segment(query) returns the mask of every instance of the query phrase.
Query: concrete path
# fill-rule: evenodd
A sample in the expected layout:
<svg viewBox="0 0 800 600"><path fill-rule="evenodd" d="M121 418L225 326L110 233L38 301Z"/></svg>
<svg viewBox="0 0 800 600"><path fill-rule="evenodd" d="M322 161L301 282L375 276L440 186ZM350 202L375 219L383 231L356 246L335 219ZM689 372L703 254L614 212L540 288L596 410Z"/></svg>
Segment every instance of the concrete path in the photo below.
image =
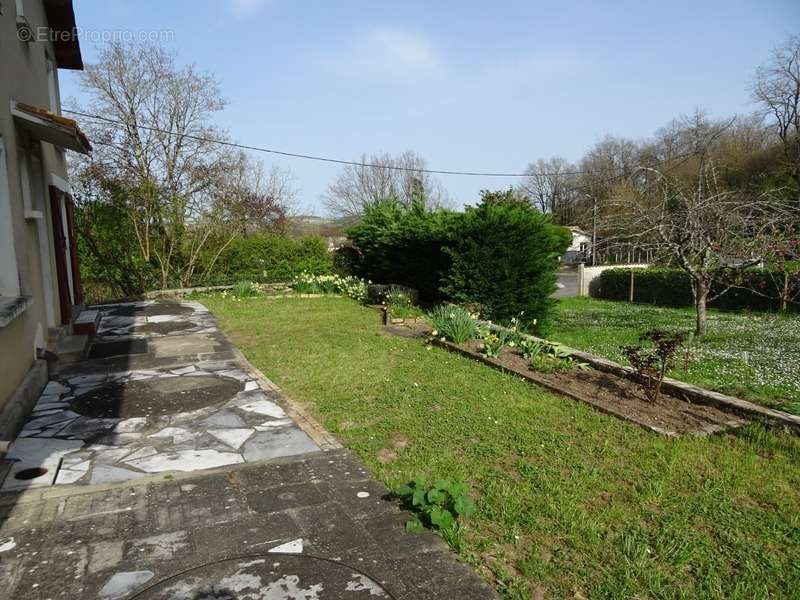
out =
<svg viewBox="0 0 800 600"><path fill-rule="evenodd" d="M41 400L25 434L11 450L28 469L47 469L46 473L32 479L11 478L0 498L0 589L10 598L201 599L494 598L494 592L469 568L457 562L441 540L430 533L406 534L404 524L409 517L357 460L248 364L216 327L213 317L199 304L156 302L103 306L104 318L93 358L63 371Z"/></svg>
<svg viewBox="0 0 800 600"><path fill-rule="evenodd" d="M275 389L262 385L216 326L212 315L199 303L145 302L100 306L103 317L88 360L61 371L56 380L49 383L7 457L17 460L1 488L8 490L55 484L93 484L134 479L153 472L190 471L314 451L320 448L287 415L278 403L281 394Z"/></svg>
<svg viewBox="0 0 800 600"><path fill-rule="evenodd" d="M569 266L571 267L562 267L558 272L558 290L552 295L555 297L571 297L578 296L577 268Z"/></svg>

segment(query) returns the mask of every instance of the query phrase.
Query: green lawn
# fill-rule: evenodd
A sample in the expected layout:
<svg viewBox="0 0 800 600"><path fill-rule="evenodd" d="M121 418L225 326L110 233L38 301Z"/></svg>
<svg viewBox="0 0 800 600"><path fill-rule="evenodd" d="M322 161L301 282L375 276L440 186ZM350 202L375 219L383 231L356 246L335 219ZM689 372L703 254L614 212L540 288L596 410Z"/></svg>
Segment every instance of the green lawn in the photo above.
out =
<svg viewBox="0 0 800 600"><path fill-rule="evenodd" d="M469 521L457 551L511 598L528 599L540 589L546 598L797 598L800 575L800 439L786 434L773 434L754 426L739 434L705 439L665 439L599 413L579 403L544 392L526 382L438 348L428 349L418 340L393 337L382 330L379 313L342 298L266 300L211 297L202 299L248 358L294 398L306 402L328 429L365 461L377 477L392 487L422 472L433 478L463 477L471 486L479 510Z"/></svg>
<svg viewBox="0 0 800 600"><path fill-rule="evenodd" d="M688 368L684 370L683 354L670 375L676 378L773 407L800 414L800 315L785 316L767 313L737 313L711 310L709 314L708 335L692 343ZM690 309L663 308L646 305L581 298L569 298L560 300L556 319L548 337L578 349L592 352L625 363L619 347L636 342L639 333L654 327L692 331L695 313Z"/></svg>

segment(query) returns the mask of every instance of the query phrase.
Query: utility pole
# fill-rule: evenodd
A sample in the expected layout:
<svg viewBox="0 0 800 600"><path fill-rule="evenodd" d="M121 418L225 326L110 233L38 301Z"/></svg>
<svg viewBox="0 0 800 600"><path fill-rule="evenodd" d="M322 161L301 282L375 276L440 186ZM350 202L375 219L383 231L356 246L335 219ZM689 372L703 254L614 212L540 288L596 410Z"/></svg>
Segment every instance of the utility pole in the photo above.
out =
<svg viewBox="0 0 800 600"><path fill-rule="evenodd" d="M591 259L591 265L594 266L596 265L596 258L597 228L597 202L595 196L589 196L592 200L593 204L593 215L592 236Z"/></svg>

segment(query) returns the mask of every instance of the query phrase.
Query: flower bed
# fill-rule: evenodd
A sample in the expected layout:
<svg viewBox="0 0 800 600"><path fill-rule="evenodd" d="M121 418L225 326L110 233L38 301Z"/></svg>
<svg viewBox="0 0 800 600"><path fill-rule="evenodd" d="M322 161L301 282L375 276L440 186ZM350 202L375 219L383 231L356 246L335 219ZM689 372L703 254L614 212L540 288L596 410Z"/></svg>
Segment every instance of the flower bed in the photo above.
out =
<svg viewBox="0 0 800 600"><path fill-rule="evenodd" d="M630 374L624 370L599 369L585 360L586 355L575 353L565 347L487 323L479 323L463 308L442 306L430 313L428 318L440 329L435 330L427 323L419 319L412 323L388 323L396 333L414 332L418 337L426 337L430 343L458 353L520 377L555 392L588 404L605 413L636 424L650 431L669 436L692 435L707 435L746 425L748 420L723 408L690 402L683 395L672 393L667 389L656 402L648 399L638 384L631 380ZM552 352L541 352L542 348L549 348Z"/></svg>
<svg viewBox="0 0 800 600"><path fill-rule="evenodd" d="M605 413L636 424L648 430L667 436L692 435L707 435L746 425L747 421L714 407L691 403L667 394L662 394L658 401L652 402L643 398L638 386L629 379L610 373L599 371L593 368L583 369L574 368L560 371L543 372L532 369L529 362L516 349L504 348L496 358L487 357L481 351L481 342L473 340L460 345L436 337L432 343L485 363L493 367L518 376L550 390L588 404Z"/></svg>
<svg viewBox="0 0 800 600"><path fill-rule="evenodd" d="M297 276L292 283L292 289L299 294L336 294L346 296L362 303L366 301L367 295L367 284L362 280L356 277L351 276L329 275L316 275L304 272Z"/></svg>

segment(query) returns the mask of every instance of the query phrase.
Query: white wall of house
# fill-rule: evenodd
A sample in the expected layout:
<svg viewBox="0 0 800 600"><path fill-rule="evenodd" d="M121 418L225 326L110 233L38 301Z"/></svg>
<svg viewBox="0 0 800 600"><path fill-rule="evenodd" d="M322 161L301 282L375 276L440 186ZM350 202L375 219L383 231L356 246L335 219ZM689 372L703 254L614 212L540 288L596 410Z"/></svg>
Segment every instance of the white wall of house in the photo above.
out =
<svg viewBox="0 0 800 600"><path fill-rule="evenodd" d="M572 241L570 245L567 249L567 251L579 252L586 251L591 247L591 237L587 234L579 232L573 231L572 234Z"/></svg>
<svg viewBox="0 0 800 600"><path fill-rule="evenodd" d="M48 25L44 1L28 0L19 3L2 1L0 16L0 139L4 140L0 166L0 292L7 303L21 296L33 298L24 310L0 328L0 411L16 391L34 365L37 349L46 347L49 329L61 321L55 265L53 236L48 185L57 178L66 186L67 174L64 152L52 144L37 139L28 132L17 126L11 107L13 101L60 112L55 46L49 41L24 42L18 38L16 21L22 5L25 18L33 31Z"/></svg>
<svg viewBox="0 0 800 600"><path fill-rule="evenodd" d="M0 296L18 296L20 291L16 251L15 247L11 203L11 194L9 182L7 162L8 158L4 138L0 134Z"/></svg>

